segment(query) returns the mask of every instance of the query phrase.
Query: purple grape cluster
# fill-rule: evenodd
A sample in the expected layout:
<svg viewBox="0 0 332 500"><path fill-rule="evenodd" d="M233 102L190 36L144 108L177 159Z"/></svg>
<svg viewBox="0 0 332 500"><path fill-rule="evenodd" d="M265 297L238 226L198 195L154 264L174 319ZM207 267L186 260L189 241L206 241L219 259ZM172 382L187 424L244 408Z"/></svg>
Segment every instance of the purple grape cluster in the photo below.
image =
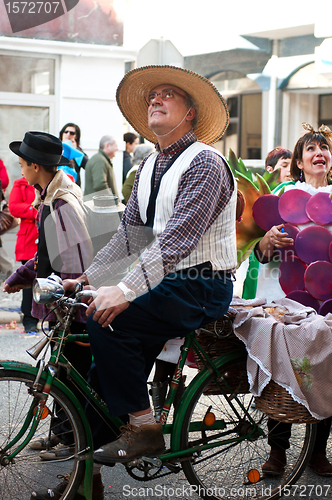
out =
<svg viewBox="0 0 332 500"><path fill-rule="evenodd" d="M286 296L303 304L312 307L322 315L332 311L332 234L325 226L332 224L332 203L328 193L318 193L313 195L298 189L292 189L282 194L280 198L275 195L264 195L257 199L253 206L253 217L256 223L266 231L277 225L284 224L285 233L294 240L294 244L276 250L276 258L280 260L279 283ZM305 228L297 227L307 225Z"/></svg>

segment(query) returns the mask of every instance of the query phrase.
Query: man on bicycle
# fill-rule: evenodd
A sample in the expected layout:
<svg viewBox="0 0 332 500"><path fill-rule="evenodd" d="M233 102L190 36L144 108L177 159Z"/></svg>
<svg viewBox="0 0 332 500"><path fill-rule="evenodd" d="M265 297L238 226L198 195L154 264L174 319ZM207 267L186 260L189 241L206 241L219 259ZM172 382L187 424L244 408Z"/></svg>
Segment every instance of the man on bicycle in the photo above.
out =
<svg viewBox="0 0 332 500"><path fill-rule="evenodd" d="M94 363L90 371L92 382L98 380L111 416L129 415L129 423L119 438L106 444L106 436L94 426L95 462L108 465L118 462L127 462L139 456L160 454L164 449L162 425L155 422L147 390L147 379L156 358L167 339L184 336L188 333L218 319L227 312L233 292L232 275L236 266L236 237L235 222L237 192L235 181L224 157L215 149L210 146L221 138L228 125L228 113L224 100L210 81L191 71L169 66L147 66L126 73L117 90L117 102L125 118L141 136L156 144L156 151L143 160L138 170L133 189L117 232L110 241L96 256L91 265L78 280L65 280L65 288L72 290L78 282L91 285L98 289L98 297L87 308L89 334ZM137 262L117 285L109 285L116 275L128 268L133 262Z"/></svg>

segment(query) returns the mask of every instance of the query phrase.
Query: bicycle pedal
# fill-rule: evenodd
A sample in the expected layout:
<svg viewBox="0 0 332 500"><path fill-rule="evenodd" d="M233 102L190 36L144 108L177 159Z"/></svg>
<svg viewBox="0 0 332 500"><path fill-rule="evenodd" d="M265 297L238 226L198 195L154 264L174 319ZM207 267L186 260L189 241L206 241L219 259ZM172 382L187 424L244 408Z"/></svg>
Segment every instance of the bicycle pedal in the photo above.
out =
<svg viewBox="0 0 332 500"><path fill-rule="evenodd" d="M180 466L173 464L169 462L165 462L163 463L164 467L168 468L171 472L176 474L180 472L183 469Z"/></svg>
<svg viewBox="0 0 332 500"><path fill-rule="evenodd" d="M150 457L142 456L141 459L142 460L156 467L160 467L162 465L162 461L157 457L154 458Z"/></svg>

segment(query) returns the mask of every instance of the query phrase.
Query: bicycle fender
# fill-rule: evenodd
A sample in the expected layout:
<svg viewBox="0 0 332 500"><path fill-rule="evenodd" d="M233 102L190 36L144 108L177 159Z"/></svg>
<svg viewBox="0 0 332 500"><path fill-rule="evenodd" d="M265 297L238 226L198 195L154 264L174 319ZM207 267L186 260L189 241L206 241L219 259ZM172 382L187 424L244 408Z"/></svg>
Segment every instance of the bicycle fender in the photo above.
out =
<svg viewBox="0 0 332 500"><path fill-rule="evenodd" d="M31 368L34 368L36 371L36 367L34 367L30 364L24 362L20 362L11 360L0 360L0 369L3 368L10 369L23 370Z"/></svg>
<svg viewBox="0 0 332 500"><path fill-rule="evenodd" d="M183 420L189 404L193 396L197 389L206 378L212 374L209 368L203 368L193 379L186 389L177 409L175 418L171 435L171 452L176 452L181 450L181 433ZM233 351L225 355L219 357L213 361L214 365L218 368L233 361L240 361L246 359L247 355L246 351Z"/></svg>
<svg viewBox="0 0 332 500"><path fill-rule="evenodd" d="M83 408L81 404L76 397L65 384L55 377L54 376L52 384L63 392L74 404L79 414L83 424L86 433L87 439L88 444L92 453L93 449L93 444L91 431L89 423L86 416ZM13 374L16 372L24 372L32 375L36 377L38 372L38 368L27 363L15 361L7 360L0 360L0 370L4 369L4 370L13 372ZM41 380L46 381L47 373L43 372L41 375ZM92 461L92 455L91 459L87 459Z"/></svg>

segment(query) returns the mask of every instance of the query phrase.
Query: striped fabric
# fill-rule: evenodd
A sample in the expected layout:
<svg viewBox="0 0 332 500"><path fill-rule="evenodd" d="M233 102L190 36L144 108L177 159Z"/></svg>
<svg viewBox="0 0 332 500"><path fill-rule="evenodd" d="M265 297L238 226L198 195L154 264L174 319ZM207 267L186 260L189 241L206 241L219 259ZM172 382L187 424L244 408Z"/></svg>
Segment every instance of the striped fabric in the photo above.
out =
<svg viewBox="0 0 332 500"><path fill-rule="evenodd" d="M176 270L184 269L204 262L211 261L213 270L226 270L233 269L236 265L236 234L234 212L236 205L236 189L230 200L224 209L202 237L191 254L177 264ZM154 234L157 238L165 231L167 223L173 215L175 202L181 178L198 154L207 151L217 154L225 161L222 155L212 147L200 142L196 142L186 149L163 177L161 183L159 193L156 200L156 210L153 229ZM146 224L146 214L151 188L151 178L154 166L158 153L154 153L148 159L142 171L138 188L138 202L142 221Z"/></svg>

